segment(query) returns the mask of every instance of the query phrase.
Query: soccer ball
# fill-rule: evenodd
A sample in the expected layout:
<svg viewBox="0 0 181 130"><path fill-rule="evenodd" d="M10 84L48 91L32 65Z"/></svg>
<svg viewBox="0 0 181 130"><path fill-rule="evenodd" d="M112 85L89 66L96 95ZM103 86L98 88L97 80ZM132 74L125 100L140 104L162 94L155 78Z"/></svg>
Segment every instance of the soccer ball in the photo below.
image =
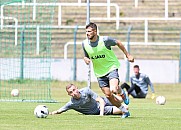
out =
<svg viewBox="0 0 181 130"><path fill-rule="evenodd" d="M156 99L156 104L160 105L164 105L166 102L166 100L164 96L158 96Z"/></svg>
<svg viewBox="0 0 181 130"><path fill-rule="evenodd" d="M11 95L14 97L18 97L19 95L19 90L18 89L14 89L11 91Z"/></svg>
<svg viewBox="0 0 181 130"><path fill-rule="evenodd" d="M38 105L34 110L34 115L38 118L46 118L48 116L49 112L47 106L43 105Z"/></svg>

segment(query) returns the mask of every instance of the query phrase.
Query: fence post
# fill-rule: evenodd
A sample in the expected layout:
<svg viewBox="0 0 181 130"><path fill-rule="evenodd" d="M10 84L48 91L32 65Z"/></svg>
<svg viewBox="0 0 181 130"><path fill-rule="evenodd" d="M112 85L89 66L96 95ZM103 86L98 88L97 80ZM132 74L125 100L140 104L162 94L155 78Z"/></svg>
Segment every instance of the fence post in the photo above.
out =
<svg viewBox="0 0 181 130"><path fill-rule="evenodd" d="M78 4L81 4L81 0L78 0Z"/></svg>
<svg viewBox="0 0 181 130"><path fill-rule="evenodd" d="M146 39L144 39L145 43L148 43L148 19L145 19L145 34L144 38Z"/></svg>
<svg viewBox="0 0 181 130"><path fill-rule="evenodd" d="M22 8L26 7L25 6L25 2L26 1L22 0Z"/></svg>
<svg viewBox="0 0 181 130"><path fill-rule="evenodd" d="M165 18L168 18L168 0L165 0Z"/></svg>
<svg viewBox="0 0 181 130"><path fill-rule="evenodd" d="M73 49L74 55L74 59L73 60L74 64L73 67L74 65L73 74L73 79L75 82L77 78L76 77L77 67L77 63L76 50L77 50L76 45L76 38L78 27L77 25L74 30L74 51Z"/></svg>
<svg viewBox="0 0 181 130"><path fill-rule="evenodd" d="M38 24L37 26L36 31L36 55L39 55L40 45L40 34L39 36L40 32L40 28Z"/></svg>
<svg viewBox="0 0 181 130"><path fill-rule="evenodd" d="M110 0L107 0L107 18L110 18Z"/></svg>
<svg viewBox="0 0 181 130"><path fill-rule="evenodd" d="M179 59L179 83L181 83L181 32L180 34L180 46Z"/></svg>
<svg viewBox="0 0 181 130"><path fill-rule="evenodd" d="M36 6L35 3L36 5L36 0L33 0L33 21L35 21L36 17Z"/></svg>
<svg viewBox="0 0 181 130"><path fill-rule="evenodd" d="M90 62L87 66L89 67L87 67L88 69L88 74L87 85L90 89L91 87L91 67ZM86 25L90 23L90 0L87 0L87 14ZM90 40L87 41L90 42Z"/></svg>
<svg viewBox="0 0 181 130"><path fill-rule="evenodd" d="M128 53L130 53L130 35L132 27L133 26L129 26L128 30L127 39L126 50L127 48ZM130 72L130 64L128 60L126 60L126 82L129 82Z"/></svg>
<svg viewBox="0 0 181 130"><path fill-rule="evenodd" d="M116 29L119 29L119 14L120 16L119 11L119 6L117 4L116 9Z"/></svg>
<svg viewBox="0 0 181 130"><path fill-rule="evenodd" d="M14 19L15 23L15 46L17 46L18 38L18 21L15 17Z"/></svg>
<svg viewBox="0 0 181 130"><path fill-rule="evenodd" d="M4 20L3 22L4 15L3 17L3 11L4 5L1 5L1 29L3 29L3 24Z"/></svg>
<svg viewBox="0 0 181 130"><path fill-rule="evenodd" d="M24 32L25 34L24 30L25 32L25 27L23 27L21 33L21 50L20 63L20 79L23 80L24 78Z"/></svg>
<svg viewBox="0 0 181 130"><path fill-rule="evenodd" d="M135 0L135 6L137 9L138 5L138 0Z"/></svg>
<svg viewBox="0 0 181 130"><path fill-rule="evenodd" d="M61 26L62 20L62 19L61 16L62 18L61 13L62 15L61 7L63 6L59 5L58 8L58 26Z"/></svg>

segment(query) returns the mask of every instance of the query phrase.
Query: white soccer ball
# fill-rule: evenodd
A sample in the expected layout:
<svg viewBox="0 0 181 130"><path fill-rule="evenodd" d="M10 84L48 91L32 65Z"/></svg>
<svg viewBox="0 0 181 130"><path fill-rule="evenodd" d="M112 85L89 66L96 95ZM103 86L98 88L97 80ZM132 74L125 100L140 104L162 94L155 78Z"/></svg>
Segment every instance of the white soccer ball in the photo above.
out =
<svg viewBox="0 0 181 130"><path fill-rule="evenodd" d="M160 105L164 105L166 102L166 98L163 96L158 96L156 99L156 104Z"/></svg>
<svg viewBox="0 0 181 130"><path fill-rule="evenodd" d="M14 97L20 96L19 95L19 90L18 89L14 89L11 91L11 95Z"/></svg>
<svg viewBox="0 0 181 130"><path fill-rule="evenodd" d="M34 115L38 118L46 118L49 114L49 112L47 106L43 105L38 105L34 110Z"/></svg>

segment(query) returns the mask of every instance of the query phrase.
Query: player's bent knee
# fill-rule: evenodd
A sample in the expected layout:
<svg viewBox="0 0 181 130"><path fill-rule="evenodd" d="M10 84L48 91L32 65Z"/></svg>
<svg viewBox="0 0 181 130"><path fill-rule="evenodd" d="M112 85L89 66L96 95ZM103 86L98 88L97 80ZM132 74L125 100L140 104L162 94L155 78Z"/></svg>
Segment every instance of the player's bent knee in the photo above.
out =
<svg viewBox="0 0 181 130"><path fill-rule="evenodd" d="M106 93L105 95L108 99L112 97L114 95L111 93Z"/></svg>
<svg viewBox="0 0 181 130"><path fill-rule="evenodd" d="M104 95L106 96L106 99L107 97L110 101L111 100L115 98L113 94L111 93L109 94Z"/></svg>
<svg viewBox="0 0 181 130"><path fill-rule="evenodd" d="M112 93L117 94L118 92L118 91L115 86L110 86L110 90Z"/></svg>

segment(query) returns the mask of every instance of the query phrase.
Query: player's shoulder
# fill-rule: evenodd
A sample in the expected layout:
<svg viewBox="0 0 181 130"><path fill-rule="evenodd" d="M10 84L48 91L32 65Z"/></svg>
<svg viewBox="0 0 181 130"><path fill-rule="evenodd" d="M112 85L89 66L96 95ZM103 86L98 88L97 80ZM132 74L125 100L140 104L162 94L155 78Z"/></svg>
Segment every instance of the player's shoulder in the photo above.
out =
<svg viewBox="0 0 181 130"><path fill-rule="evenodd" d="M149 76L144 73L140 73L140 77L143 77L147 78Z"/></svg>
<svg viewBox="0 0 181 130"><path fill-rule="evenodd" d="M85 87L78 90L81 92L85 92L83 93L88 92L90 91L90 88L89 87Z"/></svg>
<svg viewBox="0 0 181 130"><path fill-rule="evenodd" d="M89 40L87 38L83 40L82 43L83 44L84 44Z"/></svg>
<svg viewBox="0 0 181 130"><path fill-rule="evenodd" d="M132 79L136 77L137 76L133 75L129 77Z"/></svg>
<svg viewBox="0 0 181 130"><path fill-rule="evenodd" d="M107 41L111 38L108 36L98 36L102 39L104 40L102 41Z"/></svg>

